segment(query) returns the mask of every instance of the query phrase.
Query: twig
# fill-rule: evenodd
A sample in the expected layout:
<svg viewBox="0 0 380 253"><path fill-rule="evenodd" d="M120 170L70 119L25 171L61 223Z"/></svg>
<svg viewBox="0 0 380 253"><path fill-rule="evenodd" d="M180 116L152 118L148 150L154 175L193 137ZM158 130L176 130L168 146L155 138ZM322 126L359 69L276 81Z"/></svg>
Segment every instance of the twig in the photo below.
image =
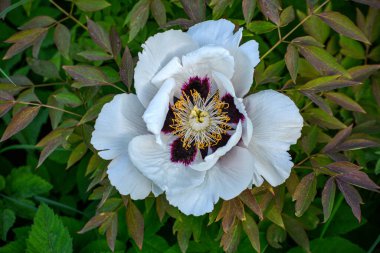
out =
<svg viewBox="0 0 380 253"><path fill-rule="evenodd" d="M84 25L77 19L69 13L67 12L52 0L49 0L53 5L63 13L73 20L74 21L79 25L86 30L88 30L88 28Z"/></svg>
<svg viewBox="0 0 380 253"><path fill-rule="evenodd" d="M44 104L38 103L27 102L21 101L11 101L14 103L27 105L31 105L45 107L50 109L54 109L55 110L64 112L69 114L74 115L78 117L82 117L82 115L69 111L67 111L67 110L52 106Z"/></svg>

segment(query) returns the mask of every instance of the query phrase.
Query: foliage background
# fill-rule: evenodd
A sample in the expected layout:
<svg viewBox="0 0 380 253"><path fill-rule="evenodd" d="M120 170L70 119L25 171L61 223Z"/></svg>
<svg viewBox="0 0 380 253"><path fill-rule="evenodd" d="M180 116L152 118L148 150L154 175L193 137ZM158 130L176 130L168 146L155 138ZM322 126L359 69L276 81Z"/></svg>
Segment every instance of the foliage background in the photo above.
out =
<svg viewBox="0 0 380 253"><path fill-rule="evenodd" d="M0 0L0 71L0 114L2 118L0 152L0 252L128 252L282 252L380 252L380 200L377 194L380 170L380 87L379 0L340 1L291 0L214 0L208 1L192 0L74 0L70 1L36 0ZM295 101L305 120L302 137L291 151L295 165L293 172L285 184L275 188L266 185L243 193L231 201L219 202L212 213L201 217L185 216L169 205L163 196L132 202L128 196L120 196L106 179L107 162L100 159L89 143L94 121L103 104L111 100L114 94L133 91L133 67L142 44L149 36L169 28L184 29L201 20L226 18L245 29L243 41L254 39L260 43L261 63L257 66L251 92L271 88L285 93Z"/></svg>

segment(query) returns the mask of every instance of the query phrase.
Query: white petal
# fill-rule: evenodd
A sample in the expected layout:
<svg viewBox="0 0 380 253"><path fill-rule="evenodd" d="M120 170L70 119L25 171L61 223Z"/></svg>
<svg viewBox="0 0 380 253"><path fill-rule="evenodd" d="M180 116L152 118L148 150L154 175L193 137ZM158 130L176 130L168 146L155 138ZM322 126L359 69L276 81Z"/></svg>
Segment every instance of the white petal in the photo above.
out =
<svg viewBox="0 0 380 253"><path fill-rule="evenodd" d="M242 29L239 29L234 35L233 32L236 26L231 22L225 19L221 19L216 21L212 20L206 21L195 25L189 28L188 33L194 40L198 42L200 46L209 45L218 45L228 47L236 47L239 45L242 35Z"/></svg>
<svg viewBox="0 0 380 253"><path fill-rule="evenodd" d="M148 130L156 135L160 135L161 130L163 127L169 108L169 103L172 98L173 94L172 90L174 89L175 83L174 79L167 79L157 93L153 98L149 104L144 114L143 113L143 118L146 123Z"/></svg>
<svg viewBox="0 0 380 253"><path fill-rule="evenodd" d="M218 72L224 75L226 78L231 79L234 73L234 60L229 51L221 47L211 46L206 46L187 54L182 57L182 63L184 70L188 72L189 77L199 75L197 76L203 77L210 74L214 71Z"/></svg>
<svg viewBox="0 0 380 253"><path fill-rule="evenodd" d="M244 106L243 99L234 97L234 102L238 111L244 115L243 126L242 139L245 146L248 146L252 137L253 131L253 127L252 122L247 113Z"/></svg>
<svg viewBox="0 0 380 253"><path fill-rule="evenodd" d="M179 58L178 57L174 57L171 61L160 70L159 70L157 74L153 77L152 82L154 84L158 87L167 79L168 79L174 75L181 72L182 70L182 66Z"/></svg>
<svg viewBox="0 0 380 253"><path fill-rule="evenodd" d="M202 183L204 179L205 172L196 171L180 163L172 163L170 156L170 141L164 146L157 144L153 135L142 135L134 138L130 143L128 150L133 163L143 175L150 179L159 187L164 190L172 189L173 191L189 187L193 187Z"/></svg>
<svg viewBox="0 0 380 253"><path fill-rule="evenodd" d="M146 107L157 91L157 88L151 84L151 80L155 74L175 56L181 56L191 51L195 50L198 46L187 33L177 30L170 30L165 32L156 34L148 39L143 46L143 51L139 55L139 60L136 65L134 77L134 83L137 95L142 104Z"/></svg>
<svg viewBox="0 0 380 253"><path fill-rule="evenodd" d="M152 182L147 178L140 173L132 163L130 160L127 152L116 157L109 165L107 172L110 181L112 185L116 187L119 192L124 195L130 195L132 199L143 199L148 196L152 189Z"/></svg>
<svg viewBox="0 0 380 253"><path fill-rule="evenodd" d="M183 190L184 191L173 192L169 190L167 192L167 198L170 204L176 206L184 213L188 215L190 214L198 216L212 211L214 205L218 200L220 198L227 200L231 199L237 196L248 187L251 182L253 176L252 163L252 157L250 153L247 149L236 146L231 149L231 151L221 158L215 166L207 172L204 182L199 186Z"/></svg>
<svg viewBox="0 0 380 253"><path fill-rule="evenodd" d="M132 94L121 94L115 96L112 101L104 105L95 124L95 129L92 134L91 144L99 151L99 155L104 159L112 159L116 157L127 150L129 141L135 136L148 133L144 122L142 119L144 108L136 96Z"/></svg>
<svg viewBox="0 0 380 253"><path fill-rule="evenodd" d="M292 100L286 96L273 90L266 90L249 96L244 101L249 118L252 120L253 128L253 133L251 141L248 147L255 159L255 167L258 173L262 175L272 186L276 186L284 182L289 175L293 164L290 156L287 152L292 144L296 143L301 134L301 130L303 125L303 120L298 109Z"/></svg>
<svg viewBox="0 0 380 253"><path fill-rule="evenodd" d="M253 80L254 67L259 63L259 58L258 43L253 40L247 42L242 45L236 50L231 51L234 57L235 61L235 72L232 81L234 85L237 97L242 97L247 94L252 84Z"/></svg>
<svg viewBox="0 0 380 253"><path fill-rule="evenodd" d="M215 81L219 89L220 97L222 97L227 93L228 93L234 97L235 97L235 93L234 88L230 80L220 73L215 71L213 71L212 74L213 78Z"/></svg>

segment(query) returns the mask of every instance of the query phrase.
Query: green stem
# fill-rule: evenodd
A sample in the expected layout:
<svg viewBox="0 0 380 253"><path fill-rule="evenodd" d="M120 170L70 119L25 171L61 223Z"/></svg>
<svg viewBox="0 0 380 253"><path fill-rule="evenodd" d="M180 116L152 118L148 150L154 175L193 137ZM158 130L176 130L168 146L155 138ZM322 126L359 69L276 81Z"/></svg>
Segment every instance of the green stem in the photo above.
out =
<svg viewBox="0 0 380 253"><path fill-rule="evenodd" d="M367 253L372 253L376 248L376 247L380 242L380 235L379 235L371 247L368 251Z"/></svg>
<svg viewBox="0 0 380 253"><path fill-rule="evenodd" d="M322 231L320 237L322 239L327 231L330 224L336 214L344 199L342 194L340 194L338 198L337 203L334 208L331 214L331 215L327 221L324 225L322 229Z"/></svg>
<svg viewBox="0 0 380 253"><path fill-rule="evenodd" d="M22 104L27 105L31 105L45 107L50 109L54 109L55 110L60 111L73 115L80 117L82 117L82 115L69 111L56 107L44 104L28 102L20 101L11 101L14 103Z"/></svg>
<svg viewBox="0 0 380 253"><path fill-rule="evenodd" d="M88 28L84 25L77 19L69 13L67 12L52 0L49 0L53 5L63 13L68 16L68 17L74 21L79 25L86 30L88 30Z"/></svg>

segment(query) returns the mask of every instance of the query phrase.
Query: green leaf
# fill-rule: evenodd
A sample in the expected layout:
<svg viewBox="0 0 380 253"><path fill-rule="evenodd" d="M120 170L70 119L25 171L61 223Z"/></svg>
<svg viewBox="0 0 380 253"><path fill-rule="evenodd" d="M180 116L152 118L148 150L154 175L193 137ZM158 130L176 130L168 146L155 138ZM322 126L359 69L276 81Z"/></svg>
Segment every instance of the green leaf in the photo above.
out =
<svg viewBox="0 0 380 253"><path fill-rule="evenodd" d="M365 251L357 245L346 239L339 237L329 237L327 238L322 238L324 239L319 238L311 241L310 244L310 251L314 253L334 253L338 252L351 253L363 253L367 252ZM294 248L287 252L290 253L304 253L304 251L300 248Z"/></svg>
<svg viewBox="0 0 380 253"><path fill-rule="evenodd" d="M286 231L282 228L274 224L271 224L268 228L266 234L266 238L269 245L274 248L278 249L282 248L281 243L283 243L286 239Z"/></svg>
<svg viewBox="0 0 380 253"><path fill-rule="evenodd" d="M332 56L325 50L321 48L314 46L299 46L300 53L305 57L308 62L314 66L321 74L325 75L329 75L340 74L349 77L349 75L347 71L339 64L338 63L336 59Z"/></svg>
<svg viewBox="0 0 380 253"><path fill-rule="evenodd" d="M295 219L285 214L282 215L286 230L288 233L296 243L302 247L306 252L310 253L310 246L307 234L301 224Z"/></svg>
<svg viewBox="0 0 380 253"><path fill-rule="evenodd" d="M352 58L357 59L365 59L366 55L365 50L362 45L362 44L356 41L351 39L344 36L340 36L339 43L342 49L341 48L341 53Z"/></svg>
<svg viewBox="0 0 380 253"><path fill-rule="evenodd" d="M10 242L7 244L1 247L0 248L0 253L24 253L25 251L25 239L20 239L22 240L18 240Z"/></svg>
<svg viewBox="0 0 380 253"><path fill-rule="evenodd" d="M288 6L288 7L284 9L281 13L280 18L280 26L282 27L287 25L295 19L295 15L293 6Z"/></svg>
<svg viewBox="0 0 380 253"><path fill-rule="evenodd" d="M27 244L26 251L28 253L54 253L58 252L63 253L72 253L72 240L67 229L63 226L62 222L59 217L55 215L53 211L44 204L42 204L39 208L34 219L31 231L27 240Z"/></svg>
<svg viewBox="0 0 380 253"><path fill-rule="evenodd" d="M258 0L261 11L265 17L269 19L278 26L280 26L280 20L279 11L281 8L280 4L278 0Z"/></svg>
<svg viewBox="0 0 380 253"><path fill-rule="evenodd" d="M233 3L233 1L227 0L211 0L210 5L210 6L212 9L213 18L215 19L219 19L223 14L226 8L231 6Z"/></svg>
<svg viewBox="0 0 380 253"><path fill-rule="evenodd" d="M47 78L56 79L61 79L57 68L51 61L35 59L31 58L27 58L27 60L28 64L33 71L35 73L39 75Z"/></svg>
<svg viewBox="0 0 380 253"><path fill-rule="evenodd" d="M83 142L81 143L73 149L70 156L68 160L66 169L70 168L71 166L77 162L84 156L88 149L87 145Z"/></svg>
<svg viewBox="0 0 380 253"><path fill-rule="evenodd" d="M71 40L71 36L70 32L67 27L59 23L56 27L55 29L54 36L54 41L61 55L67 59L69 59L70 44Z"/></svg>
<svg viewBox="0 0 380 253"><path fill-rule="evenodd" d="M100 112L103 107L105 103L107 103L111 101L113 97L113 95L108 95L99 99L93 106L89 108L82 118L78 124L79 125L83 124L96 118Z"/></svg>
<svg viewBox="0 0 380 253"><path fill-rule="evenodd" d="M87 21L88 30L90 34L91 37L96 44L106 51L110 53L112 53L112 51L110 39L108 32L101 26L97 23L88 18Z"/></svg>
<svg viewBox="0 0 380 253"><path fill-rule="evenodd" d="M133 40L141 29L144 27L147 21L149 16L150 2L149 0L140 0L133 8L130 13L130 19L129 30L130 28L129 37L129 42Z"/></svg>
<svg viewBox="0 0 380 253"><path fill-rule="evenodd" d="M240 223L236 222L228 232L223 234L220 244L222 246L224 251L228 253L236 252L238 246L240 241L241 233L241 227Z"/></svg>
<svg viewBox="0 0 380 253"><path fill-rule="evenodd" d="M268 66L265 70L261 75L256 75L256 82L259 84L264 84L273 82L277 82L279 80L285 66L285 61L283 60L281 60L277 62Z"/></svg>
<svg viewBox="0 0 380 253"><path fill-rule="evenodd" d="M243 228L243 229L247 235L251 243L253 248L258 252L260 252L260 246L259 233L259 229L256 223L252 217L247 214L246 215L246 220L242 222Z"/></svg>
<svg viewBox="0 0 380 253"><path fill-rule="evenodd" d="M77 7L83 11L88 12L93 12L101 10L107 7L111 6L111 4L104 0L90 0L92 1L84 0L73 0L74 4L78 6Z"/></svg>
<svg viewBox="0 0 380 253"><path fill-rule="evenodd" d="M16 219L15 213L12 210L8 209L2 209L4 210L0 210L0 236L3 241L6 241L7 239L7 234L9 230L13 225Z"/></svg>
<svg viewBox="0 0 380 253"><path fill-rule="evenodd" d="M366 37L360 29L347 17L338 12L328 11L330 12L324 12L316 15L333 29L337 32L348 37L356 40L361 41L367 44L370 44L369 40Z"/></svg>
<svg viewBox="0 0 380 253"><path fill-rule="evenodd" d="M322 127L328 128L331 129L341 129L346 128L346 125L333 116L320 109L314 108L309 110L304 114L304 118L314 124L316 124Z"/></svg>
<svg viewBox="0 0 380 253"><path fill-rule="evenodd" d="M27 30L35 28L40 28L47 27L55 23L56 21L55 19L49 16L38 16L33 18L24 24L20 27L18 28L21 30Z"/></svg>
<svg viewBox="0 0 380 253"><path fill-rule="evenodd" d="M304 90L316 92L327 91L345 87L347 87L361 84L360 82L348 80L346 79L338 79L339 76L335 75L333 76L326 76L317 78L308 82L300 87L299 86L299 90Z"/></svg>
<svg viewBox="0 0 380 253"><path fill-rule="evenodd" d="M58 102L71 107L76 107L82 104L82 102L80 98L76 95L73 93L66 90L61 90L61 91L53 95L52 95L56 100Z"/></svg>
<svg viewBox="0 0 380 253"><path fill-rule="evenodd" d="M267 33L275 29L276 29L276 25L270 22L266 21L254 21L248 24L247 25L247 29L254 33L259 34Z"/></svg>
<svg viewBox="0 0 380 253"><path fill-rule="evenodd" d="M18 169L13 169L10 175L7 179L7 188L14 196L24 198L28 198L36 195L43 194L48 192L52 189L52 185L46 181L42 178L30 172L28 168L23 167Z"/></svg>
<svg viewBox="0 0 380 253"><path fill-rule="evenodd" d="M25 107L20 110L12 119L5 130L1 139L0 142L7 140L15 134L19 132L29 125L37 115L39 111L40 107L39 106L35 106L33 107Z"/></svg>
<svg viewBox="0 0 380 253"><path fill-rule="evenodd" d="M302 179L298 185L293 195L293 201L296 201L295 206L295 215L299 217L303 215L303 214L308 208L314 199L316 195L317 191L316 188L317 182L316 178L315 173L310 173L302 178Z"/></svg>
<svg viewBox="0 0 380 253"><path fill-rule="evenodd" d="M330 32L330 28L316 16L312 16L303 23L303 27L306 33L312 36L317 40L323 44L325 43L329 36ZM302 20L306 18L305 14L299 10L297 10L297 16L298 16L300 20Z"/></svg>
<svg viewBox="0 0 380 253"><path fill-rule="evenodd" d="M286 66L289 72L293 82L296 83L297 76L298 72L298 67L299 57L297 49L293 46L294 45L289 44L285 55L285 60Z"/></svg>

